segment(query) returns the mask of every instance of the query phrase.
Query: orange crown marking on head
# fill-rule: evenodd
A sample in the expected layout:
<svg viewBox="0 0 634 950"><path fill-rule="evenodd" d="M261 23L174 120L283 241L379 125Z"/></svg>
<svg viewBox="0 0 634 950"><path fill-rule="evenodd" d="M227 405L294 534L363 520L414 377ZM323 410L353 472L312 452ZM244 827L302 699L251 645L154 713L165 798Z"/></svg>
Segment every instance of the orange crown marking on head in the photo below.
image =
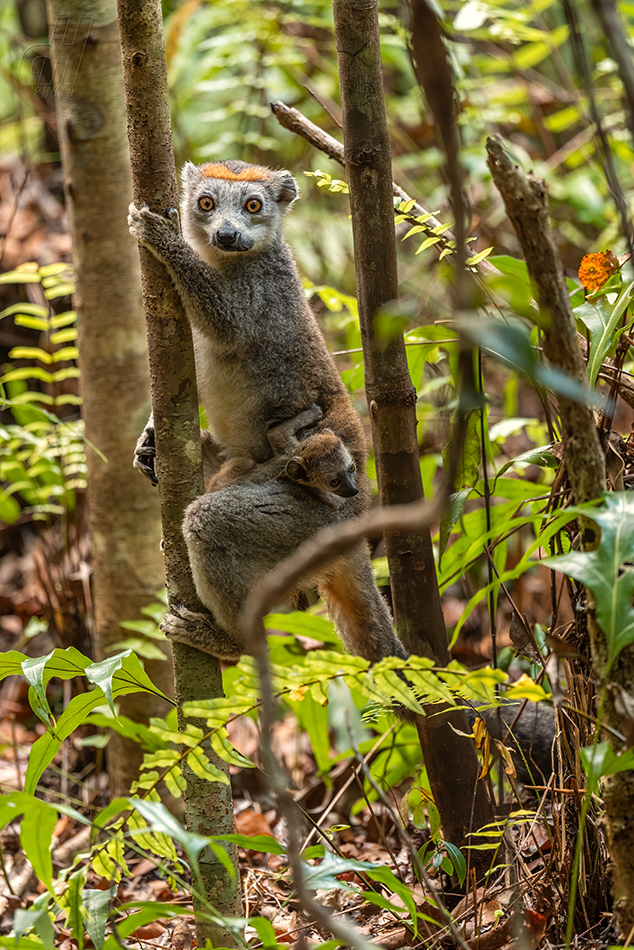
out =
<svg viewBox="0 0 634 950"><path fill-rule="evenodd" d="M200 170L200 174L204 177L222 179L232 181L265 181L270 177L267 169L257 166L250 166L237 173L232 171L225 166L219 163L211 163L203 166Z"/></svg>

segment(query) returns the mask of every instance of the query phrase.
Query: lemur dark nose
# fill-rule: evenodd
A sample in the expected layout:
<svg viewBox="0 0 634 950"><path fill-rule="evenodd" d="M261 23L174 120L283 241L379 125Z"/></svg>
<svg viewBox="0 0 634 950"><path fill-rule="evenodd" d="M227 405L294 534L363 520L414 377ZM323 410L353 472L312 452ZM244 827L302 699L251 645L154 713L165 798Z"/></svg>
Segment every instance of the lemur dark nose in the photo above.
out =
<svg viewBox="0 0 634 950"><path fill-rule="evenodd" d="M238 237L238 233L234 228L229 225L222 225L218 230L216 236L219 245L228 247L234 245Z"/></svg>

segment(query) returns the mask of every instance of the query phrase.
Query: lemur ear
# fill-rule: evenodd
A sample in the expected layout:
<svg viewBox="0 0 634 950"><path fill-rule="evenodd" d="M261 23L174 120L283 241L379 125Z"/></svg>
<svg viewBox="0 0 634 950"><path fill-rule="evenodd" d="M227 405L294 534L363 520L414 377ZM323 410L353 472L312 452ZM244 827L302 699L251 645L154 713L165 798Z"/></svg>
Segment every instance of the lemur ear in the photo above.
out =
<svg viewBox="0 0 634 950"><path fill-rule="evenodd" d="M197 177L199 177L199 172L194 163L188 161L184 165L181 171L181 180L184 186Z"/></svg>
<svg viewBox="0 0 634 950"><path fill-rule="evenodd" d="M298 198L299 194L296 182L290 172L285 170L275 172L275 179L278 186L278 194L276 200L280 203L288 205L287 211L293 202Z"/></svg>
<svg viewBox="0 0 634 950"><path fill-rule="evenodd" d="M292 457L288 462L285 469L285 473L287 477L294 481L298 481L305 480L306 476L306 470L300 457Z"/></svg>

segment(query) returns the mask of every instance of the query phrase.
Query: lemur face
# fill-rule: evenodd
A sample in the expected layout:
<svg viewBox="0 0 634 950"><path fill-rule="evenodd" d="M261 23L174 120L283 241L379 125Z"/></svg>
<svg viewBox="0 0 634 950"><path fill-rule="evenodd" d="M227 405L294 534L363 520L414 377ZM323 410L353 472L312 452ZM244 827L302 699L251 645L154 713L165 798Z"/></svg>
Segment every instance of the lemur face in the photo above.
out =
<svg viewBox="0 0 634 950"><path fill-rule="evenodd" d="M198 166L188 163L183 167L182 180L184 185L182 218L184 236L203 258L216 265L242 254L254 255L280 239L283 218L298 195L296 183L288 171L275 171L238 161L231 160Z"/></svg>
<svg viewBox="0 0 634 950"><path fill-rule="evenodd" d="M310 488L344 497L353 497L360 491L355 477L356 465L344 444L331 430L326 429L321 432L307 438L300 444L297 455L293 456L286 465L285 474L291 480Z"/></svg>

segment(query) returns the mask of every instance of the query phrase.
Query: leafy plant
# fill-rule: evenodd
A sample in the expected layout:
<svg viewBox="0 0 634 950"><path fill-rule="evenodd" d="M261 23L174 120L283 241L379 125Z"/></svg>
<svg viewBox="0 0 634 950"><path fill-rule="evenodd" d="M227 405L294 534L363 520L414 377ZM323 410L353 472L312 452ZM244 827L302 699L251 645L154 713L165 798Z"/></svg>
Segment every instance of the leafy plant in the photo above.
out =
<svg viewBox="0 0 634 950"><path fill-rule="evenodd" d="M572 550L561 556L547 559L545 563L556 570L566 573L582 583L591 590L596 600L596 618L605 635L608 648L605 670L601 671L603 676L608 676L614 662L625 647L634 641L634 610L632 603L634 592L634 566L632 562L632 551L634 547L634 500L629 492L605 494L602 507L591 505L579 506L574 509L575 514L585 516L595 522L601 530L600 542L595 550L582 552Z"/></svg>
<svg viewBox="0 0 634 950"><path fill-rule="evenodd" d="M3 487L0 497L0 519L8 523L16 521L23 507L35 519L45 519L74 510L77 492L85 488L86 470L83 425L80 420L61 420L58 414L69 406L79 406L82 400L75 392L67 391L64 383L78 378L76 338L76 315L73 310L57 314L52 310L52 302L73 293L72 271L67 264L59 264L42 267L29 263L0 276L0 284L36 284L47 304L21 303L12 305L0 313L0 318L12 318L15 325L40 333L40 344L15 346L9 353L10 359L27 361L25 365L6 367L0 381L3 406L11 412L15 422L0 427L0 477Z"/></svg>

